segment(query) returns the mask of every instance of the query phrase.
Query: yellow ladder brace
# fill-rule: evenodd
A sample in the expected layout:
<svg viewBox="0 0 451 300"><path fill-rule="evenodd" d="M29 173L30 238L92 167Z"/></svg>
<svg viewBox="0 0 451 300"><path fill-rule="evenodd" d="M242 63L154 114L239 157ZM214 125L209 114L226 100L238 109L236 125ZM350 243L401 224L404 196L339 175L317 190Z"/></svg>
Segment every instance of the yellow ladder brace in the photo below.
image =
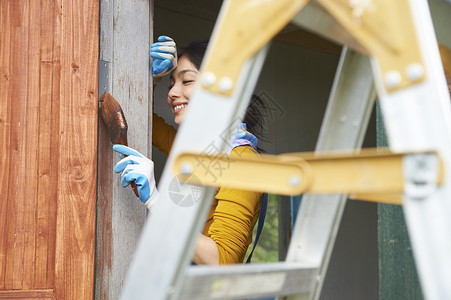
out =
<svg viewBox="0 0 451 300"><path fill-rule="evenodd" d="M175 159L173 170L181 181L196 185L209 186L217 186L287 195L298 195L304 193L338 194L342 193L353 194L352 198L396 204L401 204L400 196L404 190L406 180L404 166L404 159L410 155L415 155L420 153L392 153L388 151L381 152L380 149L367 149L357 154L332 153L292 153L277 155L243 156L236 154L229 156L192 153L182 153ZM441 185L444 177L444 168L441 160L436 153L431 151L421 153L437 155L439 163L436 185Z"/></svg>
<svg viewBox="0 0 451 300"><path fill-rule="evenodd" d="M230 97L233 93L237 83L240 71L244 63L262 47L294 17L293 23L297 23L296 16L300 11L312 9L323 11L322 18L332 19L347 31L347 35L343 36L330 29L330 21L322 23L314 31L339 42L349 42L349 34L352 38L352 47L365 54L371 56L375 59L374 65L378 77L382 78L386 92L393 92L423 82L426 76L426 72L420 51L408 0L380 0L376 3L370 2L350 4L348 0L301 0L253 1L231 0L226 2L224 9L228 13L219 17L220 31L212 37L211 46L208 50L201 69L201 80L202 88L216 94Z"/></svg>

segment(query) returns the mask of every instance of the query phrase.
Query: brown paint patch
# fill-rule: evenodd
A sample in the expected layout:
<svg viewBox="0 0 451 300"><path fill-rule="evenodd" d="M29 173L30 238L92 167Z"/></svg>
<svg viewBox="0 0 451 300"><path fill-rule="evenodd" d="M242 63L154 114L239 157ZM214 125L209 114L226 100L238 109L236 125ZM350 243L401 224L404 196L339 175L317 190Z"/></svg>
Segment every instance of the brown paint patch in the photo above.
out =
<svg viewBox="0 0 451 300"><path fill-rule="evenodd" d="M112 263L112 249L113 245L112 222L112 211L113 189L112 185L114 173L111 167L113 164L113 153L111 144L106 126L102 120L99 121L99 142L98 165L98 191L97 214L96 260L96 298L108 300L109 284L109 279L111 275Z"/></svg>

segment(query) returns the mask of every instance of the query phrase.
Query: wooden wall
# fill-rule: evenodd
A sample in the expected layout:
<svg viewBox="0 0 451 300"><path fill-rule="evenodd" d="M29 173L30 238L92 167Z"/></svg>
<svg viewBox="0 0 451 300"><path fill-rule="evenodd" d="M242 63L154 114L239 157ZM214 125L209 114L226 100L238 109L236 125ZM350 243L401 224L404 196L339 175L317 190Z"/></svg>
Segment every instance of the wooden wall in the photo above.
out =
<svg viewBox="0 0 451 300"><path fill-rule="evenodd" d="M100 0L100 46L99 59L109 64L109 92L121 104L128 126L128 145L150 158L151 137L147 134L151 133L149 94L151 83L149 76L149 53L152 30L152 20L150 16L153 9L153 1L145 0ZM147 215L147 209L134 194L131 188L122 188L120 184L120 175L112 173L114 166L120 159L118 154L112 152L112 145L109 139L105 124L100 121L99 126L99 157L98 178L97 235L95 299L101 300L118 299L144 223Z"/></svg>
<svg viewBox="0 0 451 300"><path fill-rule="evenodd" d="M97 146L97 100L99 3L95 0L1 0L0 5L0 299L93 299L94 284L95 221Z"/></svg>

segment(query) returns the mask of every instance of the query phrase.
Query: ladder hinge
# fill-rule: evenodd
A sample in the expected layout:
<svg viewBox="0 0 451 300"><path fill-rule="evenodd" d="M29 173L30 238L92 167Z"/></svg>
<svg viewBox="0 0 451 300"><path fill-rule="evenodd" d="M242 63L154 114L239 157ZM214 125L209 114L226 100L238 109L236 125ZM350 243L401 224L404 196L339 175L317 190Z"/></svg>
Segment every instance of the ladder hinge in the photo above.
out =
<svg viewBox="0 0 451 300"><path fill-rule="evenodd" d="M440 161L438 155L434 153L418 153L416 154L409 154L404 157L404 168L405 188L404 192L407 197L420 199L427 197L436 191L438 179L441 177Z"/></svg>

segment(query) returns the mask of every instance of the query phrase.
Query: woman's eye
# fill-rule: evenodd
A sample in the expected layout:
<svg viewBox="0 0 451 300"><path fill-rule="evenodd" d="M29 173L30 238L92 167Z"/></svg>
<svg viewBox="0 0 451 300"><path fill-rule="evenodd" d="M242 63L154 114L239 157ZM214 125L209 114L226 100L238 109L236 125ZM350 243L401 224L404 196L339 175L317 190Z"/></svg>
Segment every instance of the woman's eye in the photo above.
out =
<svg viewBox="0 0 451 300"><path fill-rule="evenodd" d="M184 85L194 82L194 80L187 80L183 81L183 83Z"/></svg>

